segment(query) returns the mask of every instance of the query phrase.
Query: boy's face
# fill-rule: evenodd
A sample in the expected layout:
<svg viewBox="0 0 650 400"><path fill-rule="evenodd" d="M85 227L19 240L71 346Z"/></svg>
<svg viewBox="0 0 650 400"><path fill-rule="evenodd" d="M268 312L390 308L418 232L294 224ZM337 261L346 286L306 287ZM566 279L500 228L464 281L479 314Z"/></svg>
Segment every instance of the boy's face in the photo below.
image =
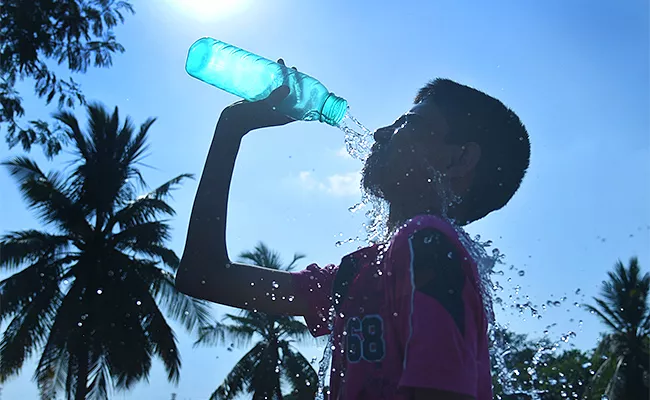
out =
<svg viewBox="0 0 650 400"><path fill-rule="evenodd" d="M411 200L417 196L434 202L438 201L442 183L452 186L452 191L466 185L474 166L458 168L465 150L464 146L448 144L446 139L451 133L443 115L435 104L426 100L416 105L390 125L376 130L374 135L376 142L373 146L371 155L367 159L363 172L365 188L375 195L379 195L392 204L405 202L405 196Z"/></svg>

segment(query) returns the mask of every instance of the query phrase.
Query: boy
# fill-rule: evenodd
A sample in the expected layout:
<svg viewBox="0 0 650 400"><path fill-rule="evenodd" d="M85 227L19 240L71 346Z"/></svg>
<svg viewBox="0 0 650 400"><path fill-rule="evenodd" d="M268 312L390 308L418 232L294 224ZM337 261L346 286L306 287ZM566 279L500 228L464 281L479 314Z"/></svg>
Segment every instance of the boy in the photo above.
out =
<svg viewBox="0 0 650 400"><path fill-rule="evenodd" d="M217 125L193 207L185 249L176 279L178 289L191 296L235 307L260 310L267 313L303 316L314 336L329 334L333 327L333 352L330 389L332 399L368 400L387 399L492 400L487 333L487 318L483 305L476 263L469 255L452 224L465 225L503 207L517 190L528 167L530 148L527 132L517 116L499 101L479 91L446 79L437 79L420 90L411 109L393 124L375 131L375 143L363 169L362 184L366 191L389 203L388 227L392 235L387 243L370 246L345 256L339 265L322 268L312 265L297 274L232 263L227 252L225 237L228 193L233 169L241 138L251 130L290 123L290 119L274 111L274 107L288 94L288 87L277 88L266 100L258 102L239 102L225 109Z"/></svg>

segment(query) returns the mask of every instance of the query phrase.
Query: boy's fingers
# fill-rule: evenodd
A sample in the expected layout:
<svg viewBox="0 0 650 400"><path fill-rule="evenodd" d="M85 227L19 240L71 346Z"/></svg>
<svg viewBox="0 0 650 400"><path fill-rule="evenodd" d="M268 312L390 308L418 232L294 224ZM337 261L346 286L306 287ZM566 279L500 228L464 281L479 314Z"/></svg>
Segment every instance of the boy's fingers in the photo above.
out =
<svg viewBox="0 0 650 400"><path fill-rule="evenodd" d="M290 92L289 86L283 85L274 90L264 101L271 105L276 105L280 103L283 99L287 97Z"/></svg>

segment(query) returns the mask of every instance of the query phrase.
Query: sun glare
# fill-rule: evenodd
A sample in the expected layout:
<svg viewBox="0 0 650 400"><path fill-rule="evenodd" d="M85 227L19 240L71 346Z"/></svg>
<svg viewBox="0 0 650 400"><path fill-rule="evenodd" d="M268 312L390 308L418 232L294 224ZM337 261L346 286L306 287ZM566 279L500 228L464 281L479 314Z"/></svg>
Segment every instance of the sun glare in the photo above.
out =
<svg viewBox="0 0 650 400"><path fill-rule="evenodd" d="M204 21L209 21L222 20L244 11L248 6L251 0L167 0L177 11L185 15L189 18Z"/></svg>

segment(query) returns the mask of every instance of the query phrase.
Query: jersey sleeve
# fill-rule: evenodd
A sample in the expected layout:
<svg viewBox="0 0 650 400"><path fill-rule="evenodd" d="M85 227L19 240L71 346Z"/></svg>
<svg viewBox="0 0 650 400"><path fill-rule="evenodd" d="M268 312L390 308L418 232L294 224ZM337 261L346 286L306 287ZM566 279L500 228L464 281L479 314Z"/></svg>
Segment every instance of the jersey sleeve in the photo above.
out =
<svg viewBox="0 0 650 400"><path fill-rule="evenodd" d="M390 262L395 289L392 294L393 315L397 315L396 333L404 355L401 379L398 385L403 388L427 388L449 391L476 397L478 375L477 352L479 324L477 318L476 290L468 273L470 258L452 227L444 221L431 217L427 217L410 222L397 234L391 247Z"/></svg>
<svg viewBox="0 0 650 400"><path fill-rule="evenodd" d="M314 337L322 336L331 333L328 324L329 312L332 302L332 291L333 283L338 267L330 264L322 269L314 263L302 271L292 273L292 279L295 284L299 300L307 302L309 311L304 317L307 325L311 333Z"/></svg>

